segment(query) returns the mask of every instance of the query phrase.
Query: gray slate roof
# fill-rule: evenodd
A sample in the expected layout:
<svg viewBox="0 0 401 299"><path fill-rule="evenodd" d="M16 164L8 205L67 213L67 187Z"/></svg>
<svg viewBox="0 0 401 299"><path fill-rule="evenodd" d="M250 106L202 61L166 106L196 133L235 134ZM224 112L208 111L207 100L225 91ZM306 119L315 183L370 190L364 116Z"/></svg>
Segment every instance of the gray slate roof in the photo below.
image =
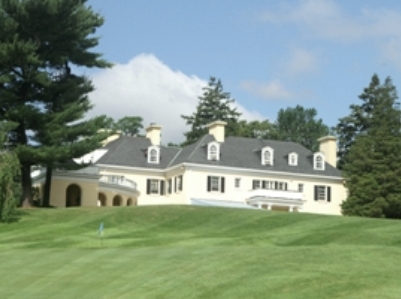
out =
<svg viewBox="0 0 401 299"><path fill-rule="evenodd" d="M146 152L147 148L151 145L149 140L144 137L133 137L123 136L105 146L109 151L96 163L103 164L149 168L158 169L164 169L168 167L185 163L231 167L248 169L267 170L305 174L310 174L326 176L341 176L341 172L326 162L324 171L313 169L313 153L301 145L296 143L291 142L267 140L261 140L249 138L235 137L226 137L225 141L220 146L220 160L216 161L211 161L207 160L207 146L209 142L215 141L214 136L210 135L205 135L197 142L181 149L169 147L160 147L161 159L160 164L147 163ZM274 162L272 166L261 165L261 149L267 146L271 147L274 151ZM288 165L288 154L292 152L298 153L298 166L292 166Z"/></svg>

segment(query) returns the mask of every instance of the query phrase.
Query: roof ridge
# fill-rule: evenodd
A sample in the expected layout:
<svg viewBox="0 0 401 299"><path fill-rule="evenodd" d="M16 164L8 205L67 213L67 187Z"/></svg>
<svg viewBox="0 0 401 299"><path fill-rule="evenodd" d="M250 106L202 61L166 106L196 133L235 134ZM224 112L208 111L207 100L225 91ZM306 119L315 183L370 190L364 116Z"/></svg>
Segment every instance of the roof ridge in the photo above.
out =
<svg viewBox="0 0 401 299"><path fill-rule="evenodd" d="M208 135L204 135L198 142L198 143L195 147L194 149L188 157L188 161L191 159L195 152L200 146L200 145L202 142Z"/></svg>
<svg viewBox="0 0 401 299"><path fill-rule="evenodd" d="M167 166L168 167L170 167L182 151L184 149L180 148L179 150Z"/></svg>

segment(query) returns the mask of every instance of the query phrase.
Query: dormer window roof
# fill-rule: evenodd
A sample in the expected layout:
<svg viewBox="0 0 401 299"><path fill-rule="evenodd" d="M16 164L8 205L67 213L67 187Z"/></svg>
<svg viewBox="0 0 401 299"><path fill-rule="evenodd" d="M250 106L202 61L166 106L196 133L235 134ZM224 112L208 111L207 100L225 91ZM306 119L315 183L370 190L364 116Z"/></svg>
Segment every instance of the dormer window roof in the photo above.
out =
<svg viewBox="0 0 401 299"><path fill-rule="evenodd" d="M321 153L315 153L313 159L314 169L317 170L324 170L325 168L325 162L324 155Z"/></svg>
<svg viewBox="0 0 401 299"><path fill-rule="evenodd" d="M298 154L294 152L293 152L288 155L288 164L291 166L297 166L298 164Z"/></svg>
<svg viewBox="0 0 401 299"><path fill-rule="evenodd" d="M262 149L261 156L261 164L264 165L273 165L274 157L274 151L273 149L269 147L266 147Z"/></svg>
<svg viewBox="0 0 401 299"><path fill-rule="evenodd" d="M160 160L160 148L156 146L150 146L148 149L148 163L158 164Z"/></svg>
<svg viewBox="0 0 401 299"><path fill-rule="evenodd" d="M208 160L219 160L220 154L220 144L216 142L210 142L208 145L208 152L207 157L208 155Z"/></svg>

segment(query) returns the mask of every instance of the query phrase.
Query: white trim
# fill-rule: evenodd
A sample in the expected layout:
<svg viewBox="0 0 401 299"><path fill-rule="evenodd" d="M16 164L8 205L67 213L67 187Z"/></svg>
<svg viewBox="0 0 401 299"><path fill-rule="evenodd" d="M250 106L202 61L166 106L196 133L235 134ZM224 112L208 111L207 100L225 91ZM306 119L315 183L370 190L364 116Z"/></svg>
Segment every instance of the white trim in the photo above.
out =
<svg viewBox="0 0 401 299"><path fill-rule="evenodd" d="M294 152L290 152L292 153L289 153L288 158L288 165L293 166L298 166L298 154ZM294 158L294 162L292 164L292 158Z"/></svg>
<svg viewBox="0 0 401 299"><path fill-rule="evenodd" d="M313 159L313 166L314 170L318 170L323 171L325 170L325 157L323 153L319 152L315 153L314 152ZM321 167L317 167L317 159L320 158L321 158Z"/></svg>
<svg viewBox="0 0 401 299"><path fill-rule="evenodd" d="M274 151L271 147L267 146L267 147L262 148L261 155L261 164L264 165L273 166L274 164ZM266 161L265 157L266 153L269 153L270 157L270 160L268 161Z"/></svg>
<svg viewBox="0 0 401 299"><path fill-rule="evenodd" d="M198 164L192 163L181 163L165 169L152 169L140 167L133 167L113 165L97 164L97 166L106 168L100 170L100 172L112 169L119 170L135 171L139 173L141 172L145 173L154 172L164 176L167 172L178 169L176 170L182 171L181 168L187 168L198 169L207 171L211 171L215 170L215 172L237 173L254 174L258 175L265 174L263 175L270 174L284 176L302 177L311 178L316 178L324 180L339 180L343 181L345 179L340 176L326 176L320 175L299 173L289 172L284 172L268 170L264 169L264 170L244 168L233 167L217 165Z"/></svg>
<svg viewBox="0 0 401 299"><path fill-rule="evenodd" d="M153 164L159 164L160 158L160 148L157 146L150 146L148 147L147 156L147 162ZM156 156L153 156L152 153L155 153ZM155 158L155 161L152 161L152 158Z"/></svg>
<svg viewBox="0 0 401 299"><path fill-rule="evenodd" d="M218 161L220 157L220 144L214 141L212 142L210 142L207 147L207 159L210 160L214 161ZM215 147L215 154L214 152L212 157L212 147Z"/></svg>

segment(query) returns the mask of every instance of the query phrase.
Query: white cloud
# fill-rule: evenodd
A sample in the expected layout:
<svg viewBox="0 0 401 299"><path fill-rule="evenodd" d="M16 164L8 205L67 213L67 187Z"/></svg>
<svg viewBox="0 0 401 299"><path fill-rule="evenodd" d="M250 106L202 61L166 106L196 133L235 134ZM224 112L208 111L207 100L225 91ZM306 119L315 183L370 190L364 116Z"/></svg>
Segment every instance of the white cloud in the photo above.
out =
<svg viewBox="0 0 401 299"><path fill-rule="evenodd" d="M291 75L297 75L316 71L318 68L318 64L316 56L311 52L300 48L296 48L292 50L291 56L285 67L287 73Z"/></svg>
<svg viewBox="0 0 401 299"><path fill-rule="evenodd" d="M392 54L393 49L400 49L398 46L394 48L395 45L401 44L401 12L393 9L379 8L371 9L365 8L361 8L358 14L350 14L335 2L331 0L304 0L295 5L282 5L281 9L274 11L266 11L261 14L261 19L264 21L279 24L293 24L305 34L310 37L330 40L342 42L352 42L364 40L369 40L375 42L378 48L382 50L381 55L389 62L393 62L400 66L401 60L398 56ZM391 55L387 56L390 51Z"/></svg>
<svg viewBox="0 0 401 299"><path fill-rule="evenodd" d="M193 113L198 103L198 96L202 94L202 87L207 86L207 81L194 76L189 76L179 71L174 71L151 54L142 54L135 57L126 64L116 64L113 68L101 71L93 75L92 79L96 89L90 96L95 107L90 111L89 116L105 114L115 119L121 118L125 116L143 116L145 128L151 122L155 122L163 127L162 132L162 143L183 141L183 132L188 130L181 115L189 115ZM261 119L260 114L248 110L240 105L236 105L239 111L243 113L243 118L254 119Z"/></svg>
<svg viewBox="0 0 401 299"><path fill-rule="evenodd" d="M245 81L241 82L241 88L259 97L266 99L280 100L281 99L288 99L292 97L292 93L283 86L279 80L274 80L267 83L260 83L252 81Z"/></svg>

